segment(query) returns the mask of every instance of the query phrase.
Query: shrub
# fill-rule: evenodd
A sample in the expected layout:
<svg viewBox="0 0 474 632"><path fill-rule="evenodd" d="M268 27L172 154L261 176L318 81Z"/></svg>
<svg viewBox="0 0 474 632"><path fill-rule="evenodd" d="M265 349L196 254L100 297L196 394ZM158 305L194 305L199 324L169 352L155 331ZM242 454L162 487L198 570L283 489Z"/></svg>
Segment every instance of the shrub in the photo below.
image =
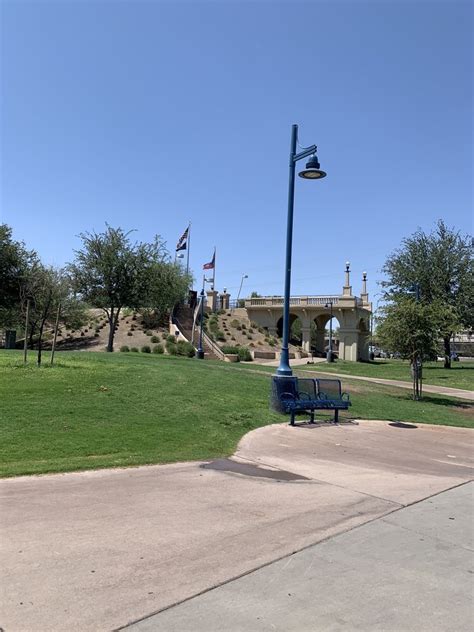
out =
<svg viewBox="0 0 474 632"><path fill-rule="evenodd" d="M127 332L127 336L133 336L133 332L132 331L128 331L130 332Z"/></svg>
<svg viewBox="0 0 474 632"><path fill-rule="evenodd" d="M170 334L166 336L166 342L172 344L170 343L175 343L175 336Z"/></svg>
<svg viewBox="0 0 474 632"><path fill-rule="evenodd" d="M217 313L220 315L224 315L226 312L226 310L224 309L220 309Z"/></svg>
<svg viewBox="0 0 474 632"><path fill-rule="evenodd" d="M146 334L144 335L148 336L152 336L152 332L148 330L147 330L143 332Z"/></svg>
<svg viewBox="0 0 474 632"><path fill-rule="evenodd" d="M158 336L154 335L152 336L151 337L151 341L152 343L156 343L160 342L160 338Z"/></svg>
<svg viewBox="0 0 474 632"><path fill-rule="evenodd" d="M239 325L235 328L239 331L243 330L242 329L242 326L240 325Z"/></svg>
<svg viewBox="0 0 474 632"><path fill-rule="evenodd" d="M132 352L138 353L138 351L139 351L137 347L131 347L130 350Z"/></svg>
<svg viewBox="0 0 474 632"><path fill-rule="evenodd" d="M252 361L253 359L251 353L249 349L245 347L239 347L238 353L239 355L239 359L242 361Z"/></svg>
<svg viewBox="0 0 474 632"><path fill-rule="evenodd" d="M253 340L253 336L251 334L247 334L247 339L252 340Z"/></svg>
<svg viewBox="0 0 474 632"><path fill-rule="evenodd" d="M268 344L272 347L276 345L276 342L274 338L270 338L269 340L268 338Z"/></svg>
<svg viewBox="0 0 474 632"><path fill-rule="evenodd" d="M222 331L218 330L216 334L216 337L218 341L225 341L226 339L225 335Z"/></svg>
<svg viewBox="0 0 474 632"><path fill-rule="evenodd" d="M84 331L82 331L80 335L83 336L85 335Z"/></svg>
<svg viewBox="0 0 474 632"><path fill-rule="evenodd" d="M168 354L173 355L177 355L177 346L174 340L170 341L168 336L166 344L166 350Z"/></svg>
<svg viewBox="0 0 474 632"><path fill-rule="evenodd" d="M224 354L237 354L238 356L239 349L238 347L229 345L224 345L221 349Z"/></svg>
<svg viewBox="0 0 474 632"><path fill-rule="evenodd" d="M233 319L230 323L230 324L233 328L237 328L240 324L238 320L237 319Z"/></svg>
<svg viewBox="0 0 474 632"><path fill-rule="evenodd" d="M252 355L247 347L225 345L222 348L223 353L228 354L236 354L239 356L239 360L244 361L252 361Z"/></svg>
<svg viewBox="0 0 474 632"><path fill-rule="evenodd" d="M151 353L151 349L149 345L145 345L141 347L141 352L144 353Z"/></svg>
<svg viewBox="0 0 474 632"><path fill-rule="evenodd" d="M257 329L259 328L257 323L255 321L251 321L251 323L250 324L252 328Z"/></svg>
<svg viewBox="0 0 474 632"><path fill-rule="evenodd" d="M231 336L231 340L235 341L236 340L235 336Z"/></svg>
<svg viewBox="0 0 474 632"><path fill-rule="evenodd" d="M94 333L94 337L99 337L99 333L95 332L97 333Z"/></svg>
<svg viewBox="0 0 474 632"><path fill-rule="evenodd" d="M164 349L162 345L160 343L153 348L153 353L156 354L162 354L164 353Z"/></svg>
<svg viewBox="0 0 474 632"><path fill-rule="evenodd" d="M242 330L246 330L247 328L245 324L243 322L241 326Z"/></svg>
<svg viewBox="0 0 474 632"><path fill-rule="evenodd" d="M177 354L183 356L190 357L194 357L195 353L195 349L193 345L189 342L184 340L179 340L176 345L177 349Z"/></svg>
<svg viewBox="0 0 474 632"><path fill-rule="evenodd" d="M251 328L249 328L248 332L249 334L253 334L254 332L255 331Z"/></svg>
<svg viewBox="0 0 474 632"><path fill-rule="evenodd" d="M120 352L129 352L130 350L130 348L126 345L124 345L120 347Z"/></svg>

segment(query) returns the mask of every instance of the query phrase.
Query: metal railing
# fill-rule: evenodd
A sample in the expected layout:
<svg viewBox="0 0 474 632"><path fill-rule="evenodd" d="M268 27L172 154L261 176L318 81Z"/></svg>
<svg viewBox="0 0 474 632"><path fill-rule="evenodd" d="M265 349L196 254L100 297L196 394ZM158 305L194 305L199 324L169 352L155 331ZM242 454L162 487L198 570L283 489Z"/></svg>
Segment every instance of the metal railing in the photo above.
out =
<svg viewBox="0 0 474 632"><path fill-rule="evenodd" d="M334 305L338 304L341 297L339 296L300 296L298 297L290 297L290 305L296 306L313 305L324 305L330 302ZM284 301L283 297L261 297L257 298L245 299L245 307L268 306L282 306ZM357 304L362 304L361 299L356 299Z"/></svg>

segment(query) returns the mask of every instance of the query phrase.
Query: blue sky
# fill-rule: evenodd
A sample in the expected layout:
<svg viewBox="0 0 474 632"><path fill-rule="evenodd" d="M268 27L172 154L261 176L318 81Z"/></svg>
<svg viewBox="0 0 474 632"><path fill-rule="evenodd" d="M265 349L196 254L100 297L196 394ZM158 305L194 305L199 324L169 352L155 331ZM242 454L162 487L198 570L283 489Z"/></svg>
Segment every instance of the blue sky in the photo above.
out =
<svg viewBox="0 0 474 632"><path fill-rule="evenodd" d="M455 1L289 2L89 2L2 1L1 221L13 226L15 236L37 250L47 263L61 265L72 258L80 232L110 225L136 230L136 239L149 241L156 232L163 236L172 252L189 219L192 223L191 265L197 278L217 245L217 286L236 295L242 272L250 275L243 290L280 295L283 289L290 127L299 123L301 145L318 144L321 166L329 175L319 183L297 179L296 188L292 294L340 293L346 259L352 263L354 289L359 293L362 270L367 270L372 294L386 255L419 226L429 231L439 217L466 233L472 231L472 3Z"/></svg>

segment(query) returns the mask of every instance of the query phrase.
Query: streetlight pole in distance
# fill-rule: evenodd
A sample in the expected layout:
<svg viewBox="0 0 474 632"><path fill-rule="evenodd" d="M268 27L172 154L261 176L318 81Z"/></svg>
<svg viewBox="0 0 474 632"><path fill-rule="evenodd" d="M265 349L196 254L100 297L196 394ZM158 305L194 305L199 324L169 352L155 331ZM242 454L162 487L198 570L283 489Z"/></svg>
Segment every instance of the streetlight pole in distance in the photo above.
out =
<svg viewBox="0 0 474 632"><path fill-rule="evenodd" d="M333 308L333 302L334 301L330 300L325 304L325 308L330 308L329 334L329 349L326 356L327 362L333 362L332 343L332 330Z"/></svg>
<svg viewBox="0 0 474 632"><path fill-rule="evenodd" d="M204 307L205 287L205 275L203 275L203 283L201 293L200 317L200 327L199 344L196 355L196 359L204 359L204 351L202 346L203 334Z"/></svg>
<svg viewBox="0 0 474 632"><path fill-rule="evenodd" d="M304 179L315 180L324 178L327 174L320 169L320 165L316 155L317 145L312 145L298 153L296 152L298 137L298 127L295 123L292 127L289 162L288 212L287 217L286 255L285 274L285 285L283 319L283 339L279 365L276 375L277 377L292 376L292 372L289 362L289 317L292 249L293 221L295 177L295 172L296 162L304 158L311 156L306 165L306 169L302 170L298 175Z"/></svg>
<svg viewBox="0 0 474 632"><path fill-rule="evenodd" d="M239 300L243 284L244 279L248 279L248 275L244 274L242 274L241 281L237 297L237 302L236 300L237 306L238 308L239 306Z"/></svg>

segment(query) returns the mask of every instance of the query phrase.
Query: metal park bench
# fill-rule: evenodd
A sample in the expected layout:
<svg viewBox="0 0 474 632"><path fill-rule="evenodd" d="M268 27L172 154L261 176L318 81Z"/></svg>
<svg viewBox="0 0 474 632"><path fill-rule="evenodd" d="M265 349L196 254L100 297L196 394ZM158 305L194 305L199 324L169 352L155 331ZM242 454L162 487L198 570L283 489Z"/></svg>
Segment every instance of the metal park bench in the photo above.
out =
<svg viewBox="0 0 474 632"><path fill-rule="evenodd" d="M351 404L348 393L342 393L340 380L336 380L305 378L298 378L293 376L283 377L278 376L272 379L272 408L277 411L291 415L290 425L295 425L295 415L305 413L310 415L310 422L314 424L314 410L335 410L334 422L338 422L339 410L347 410Z"/></svg>

